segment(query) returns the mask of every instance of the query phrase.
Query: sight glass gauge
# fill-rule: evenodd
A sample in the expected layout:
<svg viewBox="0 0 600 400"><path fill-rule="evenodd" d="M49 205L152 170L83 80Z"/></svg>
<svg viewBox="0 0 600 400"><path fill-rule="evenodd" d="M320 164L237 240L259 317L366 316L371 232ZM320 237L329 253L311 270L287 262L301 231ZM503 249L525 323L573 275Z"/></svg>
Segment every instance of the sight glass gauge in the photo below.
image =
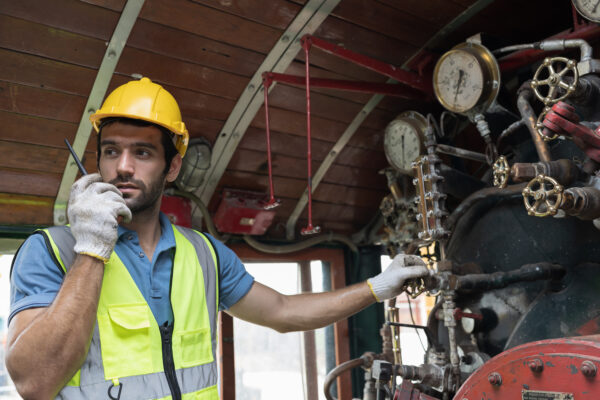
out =
<svg viewBox="0 0 600 400"><path fill-rule="evenodd" d="M588 20L596 23L600 22L600 0L572 0L572 4L573 4L578 13Z"/></svg>
<svg viewBox="0 0 600 400"><path fill-rule="evenodd" d="M498 64L489 50L480 44L469 42L458 45L443 55L438 61L434 69L433 80L434 91L439 102L448 110L459 114L479 113L484 112L493 102L496 98L500 87L500 73Z"/></svg>
<svg viewBox="0 0 600 400"><path fill-rule="evenodd" d="M403 173L412 175L412 163L417 160L419 156L423 154L424 150L424 132L426 125L426 119L419 113L413 111L409 111L401 114L395 119L389 123L385 129L384 146L386 157L391 166Z"/></svg>

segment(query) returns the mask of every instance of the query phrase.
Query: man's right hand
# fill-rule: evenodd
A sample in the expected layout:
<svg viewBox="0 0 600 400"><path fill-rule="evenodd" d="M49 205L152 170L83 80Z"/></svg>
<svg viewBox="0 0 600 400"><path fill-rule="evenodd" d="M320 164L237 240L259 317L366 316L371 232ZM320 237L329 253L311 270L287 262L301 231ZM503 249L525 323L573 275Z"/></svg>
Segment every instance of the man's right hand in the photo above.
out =
<svg viewBox="0 0 600 400"><path fill-rule="evenodd" d="M74 183L71 190L67 211L72 233L76 240L74 249L76 253L88 255L106 262L110 257L117 239L118 216L122 216L127 223L133 218L131 212L126 205L121 193L114 185L102 182L101 174L95 173L84 176Z"/></svg>

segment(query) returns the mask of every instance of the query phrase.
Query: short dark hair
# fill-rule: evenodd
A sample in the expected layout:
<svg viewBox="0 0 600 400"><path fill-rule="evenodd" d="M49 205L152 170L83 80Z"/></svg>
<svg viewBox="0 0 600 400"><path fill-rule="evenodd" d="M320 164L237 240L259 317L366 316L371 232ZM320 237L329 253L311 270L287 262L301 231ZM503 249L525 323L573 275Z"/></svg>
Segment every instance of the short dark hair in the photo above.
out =
<svg viewBox="0 0 600 400"><path fill-rule="evenodd" d="M159 125L147 121L124 117L109 117L102 120L99 126L97 137L97 166L99 170L99 164L101 153L101 134L104 127L116 122L141 127L153 126L160 130L162 133L161 141L163 146L166 165L163 172L165 175L168 171L172 160L178 152L174 145L173 138L174 134L167 129Z"/></svg>

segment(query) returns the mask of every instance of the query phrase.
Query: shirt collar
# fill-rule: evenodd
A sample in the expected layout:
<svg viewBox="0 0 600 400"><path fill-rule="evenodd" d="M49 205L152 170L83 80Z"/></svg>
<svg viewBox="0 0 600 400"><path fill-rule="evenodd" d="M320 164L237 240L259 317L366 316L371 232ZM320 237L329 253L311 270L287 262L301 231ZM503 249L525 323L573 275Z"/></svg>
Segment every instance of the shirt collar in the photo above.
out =
<svg viewBox="0 0 600 400"><path fill-rule="evenodd" d="M161 251L175 247L175 239L172 226L170 221L166 215L162 212L159 212L159 220L161 228L161 235L156 250ZM134 234L137 238L137 233L124 227L120 225L118 227L118 238L122 239L123 235Z"/></svg>

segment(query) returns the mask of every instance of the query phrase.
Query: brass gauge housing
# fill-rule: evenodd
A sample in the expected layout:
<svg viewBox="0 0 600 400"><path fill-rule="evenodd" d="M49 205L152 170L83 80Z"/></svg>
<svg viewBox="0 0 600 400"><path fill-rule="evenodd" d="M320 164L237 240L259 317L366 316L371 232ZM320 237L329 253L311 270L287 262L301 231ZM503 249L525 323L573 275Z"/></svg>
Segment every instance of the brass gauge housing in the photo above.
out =
<svg viewBox="0 0 600 400"><path fill-rule="evenodd" d="M402 113L387 125L385 129L384 142L384 149L386 157L390 165L402 173L412 175L412 163L418 159L424 152L424 132L427 125L425 117L419 113L414 111L408 111Z"/></svg>
<svg viewBox="0 0 600 400"><path fill-rule="evenodd" d="M434 92L439 102L449 111L466 115L481 113L488 109L497 97L500 86L500 71L497 61L487 48L475 42L464 42L442 55L436 64L433 75Z"/></svg>
<svg viewBox="0 0 600 400"><path fill-rule="evenodd" d="M600 8L598 0L572 0L572 3L578 13L588 20L593 22L600 23Z"/></svg>

